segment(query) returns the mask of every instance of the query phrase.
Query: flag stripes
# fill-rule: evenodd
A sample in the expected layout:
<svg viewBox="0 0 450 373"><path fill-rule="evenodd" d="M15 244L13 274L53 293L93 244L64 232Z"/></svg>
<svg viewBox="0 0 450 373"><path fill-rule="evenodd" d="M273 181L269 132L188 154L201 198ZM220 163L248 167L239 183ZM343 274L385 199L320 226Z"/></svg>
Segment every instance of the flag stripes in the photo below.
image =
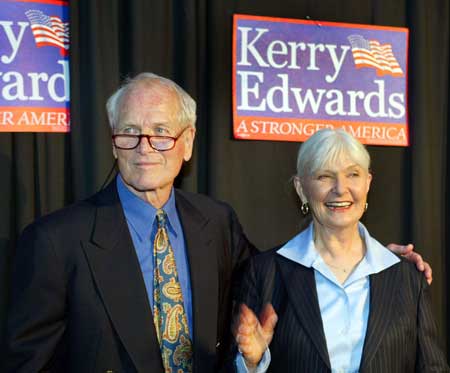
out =
<svg viewBox="0 0 450 373"><path fill-rule="evenodd" d="M376 71L378 76L389 75L396 77L403 77L404 73L394 55L391 44L380 44L380 42L376 40L366 40L360 35L350 35L348 38L352 47L352 52L356 68L361 68L365 67L374 68Z"/></svg>
<svg viewBox="0 0 450 373"><path fill-rule="evenodd" d="M32 31L37 47L48 46L52 46L60 48L60 52L63 56L67 56L70 42L69 37L69 22L63 22L58 16L49 16L38 10L27 10L25 13L31 24Z"/></svg>

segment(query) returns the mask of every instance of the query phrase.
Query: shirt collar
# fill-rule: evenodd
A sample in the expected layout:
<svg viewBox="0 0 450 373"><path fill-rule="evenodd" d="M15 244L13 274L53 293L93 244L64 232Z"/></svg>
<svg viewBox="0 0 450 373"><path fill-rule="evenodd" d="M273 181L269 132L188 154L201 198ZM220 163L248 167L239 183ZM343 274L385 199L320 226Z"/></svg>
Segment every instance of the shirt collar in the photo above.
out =
<svg viewBox="0 0 450 373"><path fill-rule="evenodd" d="M303 231L295 236L280 248L277 253L285 257L306 267L312 267L313 262L314 262L319 254L316 250L313 239L313 224L311 223L308 228Z"/></svg>
<svg viewBox="0 0 450 373"><path fill-rule="evenodd" d="M149 237L152 231L157 209L147 202L141 199L129 190L122 178L120 174L117 175L116 182L119 198L123 207L127 220L135 230L141 240L147 237ZM168 223L168 228L171 233L177 236L181 230L181 224L179 220L176 208L174 189L172 188L169 199L162 208L166 212Z"/></svg>
<svg viewBox="0 0 450 373"><path fill-rule="evenodd" d="M358 277L365 276L382 271L400 261L398 257L371 236L363 224L359 222L358 226L359 232L365 242L366 248L366 254L358 267L351 277ZM307 228L297 235L280 248L277 253L306 267L312 267L320 257L315 247L313 239L313 222Z"/></svg>

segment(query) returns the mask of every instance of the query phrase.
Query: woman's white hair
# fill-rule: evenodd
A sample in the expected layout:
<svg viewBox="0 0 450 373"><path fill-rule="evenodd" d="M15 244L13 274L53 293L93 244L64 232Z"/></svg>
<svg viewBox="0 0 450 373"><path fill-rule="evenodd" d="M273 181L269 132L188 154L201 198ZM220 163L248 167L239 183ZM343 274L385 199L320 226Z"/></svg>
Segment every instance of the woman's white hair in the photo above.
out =
<svg viewBox="0 0 450 373"><path fill-rule="evenodd" d="M370 156L364 145L360 143L357 139L347 132L342 129L322 129L317 132L301 145L297 157L297 176L301 177L311 175L327 166L337 161L343 156L347 156L358 165L368 171L370 167Z"/></svg>
<svg viewBox="0 0 450 373"><path fill-rule="evenodd" d="M178 115L178 120L180 124L190 126L195 128L196 118L196 104L190 95L172 80L159 76L153 73L145 72L139 74L133 78L127 78L119 89L115 93L111 95L106 104L106 107L109 121L112 131L118 125L119 113L120 115L122 101L126 93L130 91L135 85L141 82L155 83L163 85L169 88L175 92L179 100L180 108Z"/></svg>

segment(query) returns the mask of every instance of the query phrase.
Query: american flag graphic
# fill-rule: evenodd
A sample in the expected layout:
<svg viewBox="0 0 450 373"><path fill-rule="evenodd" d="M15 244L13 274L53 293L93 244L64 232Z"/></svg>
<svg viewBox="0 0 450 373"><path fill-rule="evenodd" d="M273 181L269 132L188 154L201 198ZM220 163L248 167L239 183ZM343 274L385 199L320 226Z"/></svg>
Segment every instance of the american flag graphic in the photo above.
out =
<svg viewBox="0 0 450 373"><path fill-rule="evenodd" d="M366 40L360 35L350 35L348 38L352 48L352 52L356 68L368 67L376 70L378 76L389 75L396 77L403 77L404 75L402 70L393 53L391 44L380 44L380 42L376 40Z"/></svg>
<svg viewBox="0 0 450 373"><path fill-rule="evenodd" d="M58 16L49 16L38 10L27 10L25 13L30 22L32 31L37 47L52 46L59 48L61 56L67 56L69 48L69 22L63 22Z"/></svg>

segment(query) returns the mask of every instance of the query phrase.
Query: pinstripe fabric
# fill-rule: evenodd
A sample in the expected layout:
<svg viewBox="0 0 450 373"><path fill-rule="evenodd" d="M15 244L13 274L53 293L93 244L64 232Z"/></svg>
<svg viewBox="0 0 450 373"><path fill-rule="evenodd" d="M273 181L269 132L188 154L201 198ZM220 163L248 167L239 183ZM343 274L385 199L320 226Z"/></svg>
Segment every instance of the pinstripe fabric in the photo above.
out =
<svg viewBox="0 0 450 373"><path fill-rule="evenodd" d="M441 349L437 344L436 330L431 311L428 295L428 287L422 275L410 263L402 262L370 277L371 285L371 302L368 326L360 369L360 373L377 373L450 372ZM316 290L313 270L296 263L277 254L275 249L251 259L243 275L242 284L237 300L247 304L258 314L264 304L268 302L272 303L279 317L274 336L270 348L272 359L268 372L299 373L318 373L331 371Z"/></svg>

